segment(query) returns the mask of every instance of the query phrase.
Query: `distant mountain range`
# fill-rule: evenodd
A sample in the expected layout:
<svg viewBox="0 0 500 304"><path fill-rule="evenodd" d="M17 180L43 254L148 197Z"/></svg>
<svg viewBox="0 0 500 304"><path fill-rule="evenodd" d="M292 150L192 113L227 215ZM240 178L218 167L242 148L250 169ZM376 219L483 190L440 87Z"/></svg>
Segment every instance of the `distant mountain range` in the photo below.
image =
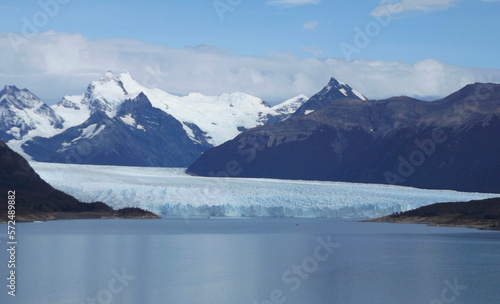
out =
<svg viewBox="0 0 500 304"><path fill-rule="evenodd" d="M233 138L241 132L259 125L276 122L289 118L308 98L302 95L272 107L259 98L241 93L230 93L217 96L206 96L196 93L185 96L175 96L157 89L149 89L140 85L126 72L119 74L108 72L100 80L92 82L82 95L66 96L57 104L50 107L26 89L21 90L13 86L8 86L0 92L0 139L7 141L12 148L26 157L37 161L113 165L160 166L187 167L208 148L218 145Z"/></svg>
<svg viewBox="0 0 500 304"><path fill-rule="evenodd" d="M194 175L320 180L368 183L397 184L422 188L500 193L500 135L500 84L471 84L445 98L431 102L422 101L406 97L396 97L383 100L367 100L358 94L345 92L344 97L338 95L338 89L331 90L340 84L333 79L324 89L299 108L296 115L280 123L262 126L243 132L234 139L207 151L188 168L188 172Z"/></svg>
<svg viewBox="0 0 500 304"><path fill-rule="evenodd" d="M259 98L241 93L229 93L216 96L206 96L196 93L185 96L175 96L157 89L148 89L139 84L127 73L116 74L108 72L100 80L92 82L82 95L66 96L57 104L50 107L27 90L20 90L13 86L8 86L0 92L0 138L26 157L37 161L110 165L189 167L188 172L195 175L320 180L371 183L385 183L426 188L500 193L500 155L500 85L481 83L471 84L445 98L430 102L402 96L381 100L370 100L347 84L332 78L322 90L310 98L301 95L272 107Z"/></svg>

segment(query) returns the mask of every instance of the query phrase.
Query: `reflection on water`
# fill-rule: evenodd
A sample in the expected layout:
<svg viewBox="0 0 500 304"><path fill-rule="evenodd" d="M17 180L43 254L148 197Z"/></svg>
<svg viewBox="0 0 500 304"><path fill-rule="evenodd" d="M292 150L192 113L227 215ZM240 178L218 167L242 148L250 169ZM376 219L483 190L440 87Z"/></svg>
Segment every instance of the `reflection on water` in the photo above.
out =
<svg viewBox="0 0 500 304"><path fill-rule="evenodd" d="M498 268L500 264L500 233L451 228L439 228L422 226L347 222L324 219L213 219L165 219L156 221L140 220L92 220L18 224L18 286L16 298L7 297L5 288L0 297L0 303L122 303L232 303L316 303L439 303L443 294L454 303L497 303L500 298ZM1 258L1 275L7 277L7 251L2 247Z"/></svg>

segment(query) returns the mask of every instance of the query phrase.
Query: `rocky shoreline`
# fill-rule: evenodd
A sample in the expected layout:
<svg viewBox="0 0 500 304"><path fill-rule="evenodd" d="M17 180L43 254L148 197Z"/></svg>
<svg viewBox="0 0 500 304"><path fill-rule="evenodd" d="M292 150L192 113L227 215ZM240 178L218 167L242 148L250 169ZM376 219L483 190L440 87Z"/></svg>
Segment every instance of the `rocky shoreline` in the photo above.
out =
<svg viewBox="0 0 500 304"><path fill-rule="evenodd" d="M16 222L24 222L47 221L66 219L66 220L71 219L158 219L162 218L153 213L137 208L125 208L120 210L100 211L86 211L64 212L34 212L26 214L21 214L16 217ZM6 223L2 218L1 223Z"/></svg>
<svg viewBox="0 0 500 304"><path fill-rule="evenodd" d="M500 230L500 198L493 198L491 199L465 202L451 203L439 203L426 206L413 210L364 221L362 222L380 222L409 224L425 224L431 226L458 227L463 227L484 230Z"/></svg>

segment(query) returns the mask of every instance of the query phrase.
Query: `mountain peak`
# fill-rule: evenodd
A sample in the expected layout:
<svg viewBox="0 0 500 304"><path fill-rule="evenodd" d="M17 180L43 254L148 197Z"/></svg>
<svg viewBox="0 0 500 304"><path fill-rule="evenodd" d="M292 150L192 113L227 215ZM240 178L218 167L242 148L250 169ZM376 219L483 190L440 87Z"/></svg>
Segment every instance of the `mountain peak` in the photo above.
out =
<svg viewBox="0 0 500 304"><path fill-rule="evenodd" d="M313 96L295 112L292 116L293 117L304 115L311 112L319 109L327 105L336 100L345 98L355 99L365 101L368 99L366 97L357 91L352 88L347 84L337 80L332 76L328 83L320 92Z"/></svg>
<svg viewBox="0 0 500 304"><path fill-rule="evenodd" d="M357 91L352 88L347 84L343 82L339 81L333 77L332 76L328 84L319 94L323 93L324 94L330 93L333 90L339 91L344 97L349 98L365 100L366 102L367 98L366 97Z"/></svg>
<svg viewBox="0 0 500 304"><path fill-rule="evenodd" d="M108 70L99 80L99 82L104 83L110 82L119 83L125 83L131 80L135 82L131 75L128 71L124 71L117 73L110 70Z"/></svg>
<svg viewBox="0 0 500 304"><path fill-rule="evenodd" d="M89 86L90 88L91 86L93 90L104 88L102 89L114 89L118 88L120 92L126 95L128 94L127 90L125 89L122 81L120 75L118 75L110 71L108 71L97 81L93 81ZM112 87L116 87L117 88L112 88Z"/></svg>
<svg viewBox="0 0 500 304"><path fill-rule="evenodd" d="M144 90L144 87L137 83L128 72L123 72L118 74L108 70L98 81L94 81L90 83L84 95L82 102L91 106L92 110L100 110L108 112L116 110L117 106L127 99L133 98L138 94Z"/></svg>
<svg viewBox="0 0 500 304"><path fill-rule="evenodd" d="M8 93L17 92L21 90L19 89L14 85L6 85L2 91L1 90L1 95L6 94L4 93Z"/></svg>
<svg viewBox="0 0 500 304"><path fill-rule="evenodd" d="M37 99L39 98L35 96L35 95L28 90L26 89L19 89L17 86L13 85L6 85L3 90L0 91L0 96L8 95L15 96L21 95L30 96L32 99L33 97Z"/></svg>
<svg viewBox="0 0 500 304"><path fill-rule="evenodd" d="M4 89L0 93L0 101L6 100L17 108L19 109L28 108L30 109L41 106L44 103L35 95L26 89L20 89L13 85L6 85Z"/></svg>
<svg viewBox="0 0 500 304"><path fill-rule="evenodd" d="M109 70L105 72L102 78L115 79L120 77L120 74L115 73L111 70Z"/></svg>
<svg viewBox="0 0 500 304"><path fill-rule="evenodd" d="M328 85L333 86L342 85L346 85L346 84L337 80L336 78L332 77L331 77L329 82Z"/></svg>
<svg viewBox="0 0 500 304"><path fill-rule="evenodd" d="M64 120L60 117L56 115L54 111L39 98L27 89L20 89L15 86L7 85L0 93L0 139L7 141L14 139L19 140L31 131L39 128L49 132L62 128Z"/></svg>

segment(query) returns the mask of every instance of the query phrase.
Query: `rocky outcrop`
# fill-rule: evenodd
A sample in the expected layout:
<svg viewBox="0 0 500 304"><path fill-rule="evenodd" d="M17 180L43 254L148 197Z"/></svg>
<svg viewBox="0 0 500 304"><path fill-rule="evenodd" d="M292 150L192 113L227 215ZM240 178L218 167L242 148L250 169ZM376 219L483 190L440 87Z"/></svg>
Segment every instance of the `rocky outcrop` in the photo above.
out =
<svg viewBox="0 0 500 304"><path fill-rule="evenodd" d="M413 210L402 213L394 214L371 220L366 222L384 222L395 223L418 224L425 224L435 226L441 226L464 227L488 230L500 230L500 198L492 198L483 200L454 203L441 203L429 205Z"/></svg>

